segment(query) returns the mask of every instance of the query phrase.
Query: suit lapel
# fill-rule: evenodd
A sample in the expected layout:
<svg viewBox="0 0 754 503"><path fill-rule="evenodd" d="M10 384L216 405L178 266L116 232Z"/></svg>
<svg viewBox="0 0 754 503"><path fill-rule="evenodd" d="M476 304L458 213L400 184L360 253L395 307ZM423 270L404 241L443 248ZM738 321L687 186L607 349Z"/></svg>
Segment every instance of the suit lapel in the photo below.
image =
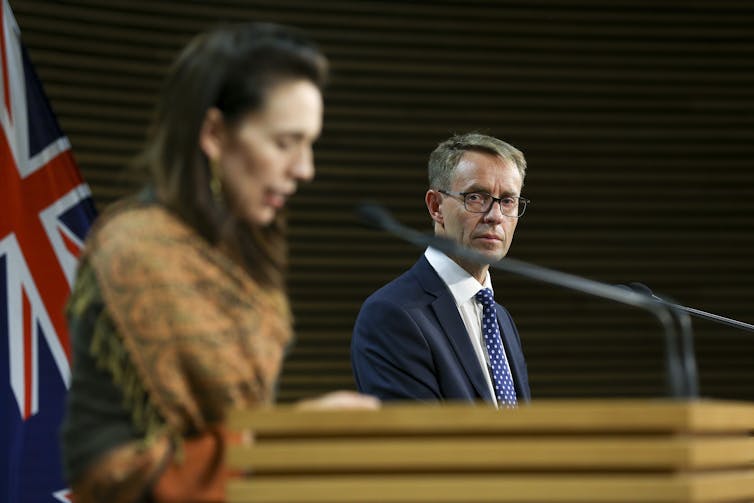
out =
<svg viewBox="0 0 754 503"><path fill-rule="evenodd" d="M492 401L488 386L478 359L452 296L446 286L423 255L416 267L417 276L427 292L436 297L430 304L432 309L440 324L441 329L449 340L467 376L479 395L487 401Z"/></svg>
<svg viewBox="0 0 754 503"><path fill-rule="evenodd" d="M496 313L501 335L509 366L511 371L515 386L520 399L523 393L522 390L522 375L523 370L520 362L521 354L519 350L519 344L514 334L514 330L510 323L508 318L502 310L500 306L496 304Z"/></svg>

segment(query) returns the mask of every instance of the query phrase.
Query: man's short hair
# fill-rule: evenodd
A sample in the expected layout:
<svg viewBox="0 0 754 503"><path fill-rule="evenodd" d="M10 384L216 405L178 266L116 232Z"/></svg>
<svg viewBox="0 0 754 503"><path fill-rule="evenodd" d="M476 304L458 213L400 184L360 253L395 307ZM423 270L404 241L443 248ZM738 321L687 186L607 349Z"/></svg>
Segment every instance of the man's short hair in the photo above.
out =
<svg viewBox="0 0 754 503"><path fill-rule="evenodd" d="M430 155L428 164L429 188L437 190L449 190L453 172L465 152L470 151L476 151L495 155L503 159L514 163L520 173L523 181L526 171L526 161L523 153L511 145L497 138L474 132L455 135L439 144Z"/></svg>

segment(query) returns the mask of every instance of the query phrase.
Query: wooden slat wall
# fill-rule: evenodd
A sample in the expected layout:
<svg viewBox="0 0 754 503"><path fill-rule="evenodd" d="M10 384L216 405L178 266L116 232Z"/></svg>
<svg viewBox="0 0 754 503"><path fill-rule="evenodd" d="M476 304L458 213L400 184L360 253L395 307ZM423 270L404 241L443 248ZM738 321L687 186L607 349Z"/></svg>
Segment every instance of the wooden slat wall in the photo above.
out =
<svg viewBox="0 0 754 503"><path fill-rule="evenodd" d="M351 326L364 297L409 266L421 252L385 234L362 228L353 215L353 206L364 199L382 202L406 225L430 230L423 203L426 157L435 145L454 132L477 130L499 136L526 151L530 167L524 193L535 202L519 226L510 256L607 282L641 281L682 303L752 322L754 311L754 3L710 0L655 0L416 1L294 0L189 2L181 1L11 1L32 57L100 209L143 182L124 168L141 143L165 67L185 41L198 31L221 20L268 20L297 25L317 39L332 59L333 77L327 96L326 127L317 151L318 180L300 191L291 208L292 269L289 281L299 335L282 379L280 398L287 401L334 388L352 387L348 351ZM533 396L658 396L664 393L661 329L648 315L500 273L495 278L496 294L516 318L527 353ZM754 336L697 320L695 329L703 395L724 398L754 399Z"/></svg>

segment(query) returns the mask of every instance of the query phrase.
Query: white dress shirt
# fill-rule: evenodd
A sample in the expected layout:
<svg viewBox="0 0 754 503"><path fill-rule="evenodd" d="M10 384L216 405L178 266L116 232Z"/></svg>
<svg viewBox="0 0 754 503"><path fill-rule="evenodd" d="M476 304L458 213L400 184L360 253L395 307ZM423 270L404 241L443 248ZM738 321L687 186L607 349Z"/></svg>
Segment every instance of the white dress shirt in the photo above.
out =
<svg viewBox="0 0 754 503"><path fill-rule="evenodd" d="M424 254L429 263L447 286L454 300L467 331L489 389L493 402L497 405L495 396L494 387L488 370L489 366L489 359L486 349L481 328L482 316L482 306L475 298L476 293L483 288L492 289L491 279L488 271L482 285L476 279L445 254L433 248L427 248ZM505 353L503 357L507 359Z"/></svg>

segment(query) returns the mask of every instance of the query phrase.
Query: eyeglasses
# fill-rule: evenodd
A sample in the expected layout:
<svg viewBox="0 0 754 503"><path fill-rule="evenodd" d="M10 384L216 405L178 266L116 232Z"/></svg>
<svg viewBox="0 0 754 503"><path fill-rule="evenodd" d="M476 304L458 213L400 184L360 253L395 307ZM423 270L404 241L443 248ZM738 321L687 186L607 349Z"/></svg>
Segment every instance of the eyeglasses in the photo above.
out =
<svg viewBox="0 0 754 503"><path fill-rule="evenodd" d="M516 218L521 217L524 213L528 205L531 201L525 198L516 196L505 196L497 198L486 192L452 192L441 190L437 192L450 196L454 196L462 198L466 210L473 213L488 213L496 201L500 204L501 211L504 216Z"/></svg>

